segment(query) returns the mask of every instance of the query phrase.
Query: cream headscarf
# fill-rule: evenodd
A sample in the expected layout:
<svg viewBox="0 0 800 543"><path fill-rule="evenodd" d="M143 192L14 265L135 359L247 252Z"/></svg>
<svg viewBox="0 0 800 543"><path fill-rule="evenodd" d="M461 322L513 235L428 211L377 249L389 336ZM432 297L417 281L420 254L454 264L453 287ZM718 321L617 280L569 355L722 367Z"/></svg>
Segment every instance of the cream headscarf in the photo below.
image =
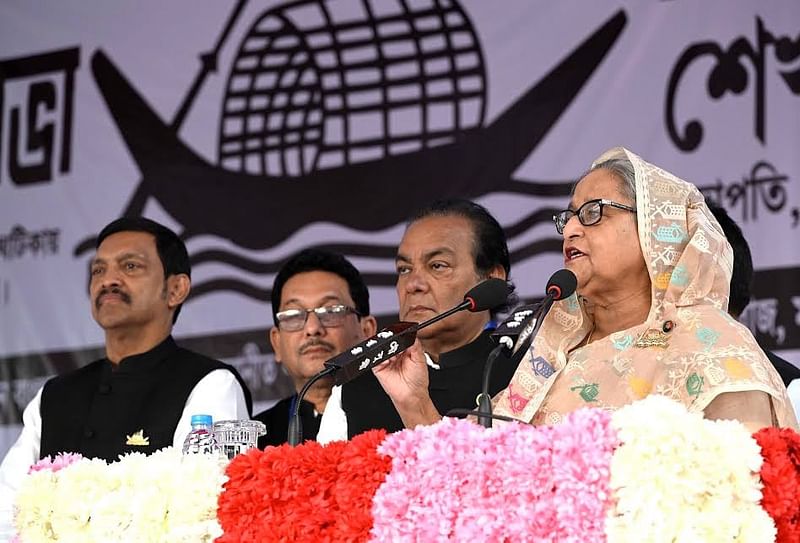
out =
<svg viewBox="0 0 800 543"><path fill-rule="evenodd" d="M575 349L594 325L577 294L554 305L508 387L495 398L496 413L537 424L559 422L563 415L585 405L613 410L654 393L670 396L695 412L703 411L715 397L725 392L762 391L770 396L777 425L798 427L784 385L748 329L726 314L732 268L732 249L696 187L647 162L625 148L613 148L595 160L594 165L612 159L628 159L635 169L638 233L651 281L652 303L646 322Z"/></svg>

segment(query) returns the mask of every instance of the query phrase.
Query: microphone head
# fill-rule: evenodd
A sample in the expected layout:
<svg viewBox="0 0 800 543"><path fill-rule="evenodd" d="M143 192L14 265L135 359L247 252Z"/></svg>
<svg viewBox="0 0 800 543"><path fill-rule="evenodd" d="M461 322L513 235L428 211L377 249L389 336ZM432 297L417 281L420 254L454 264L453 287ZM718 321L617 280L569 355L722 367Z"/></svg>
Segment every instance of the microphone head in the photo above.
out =
<svg viewBox="0 0 800 543"><path fill-rule="evenodd" d="M577 287L577 279L574 273L566 269L561 269L554 273L550 278L546 287L546 293L556 301L569 297L574 293Z"/></svg>
<svg viewBox="0 0 800 543"><path fill-rule="evenodd" d="M476 285L465 294L464 300L471 304L465 309L471 312L478 312L492 309L501 306L506 303L511 290L507 281L496 278L489 278Z"/></svg>

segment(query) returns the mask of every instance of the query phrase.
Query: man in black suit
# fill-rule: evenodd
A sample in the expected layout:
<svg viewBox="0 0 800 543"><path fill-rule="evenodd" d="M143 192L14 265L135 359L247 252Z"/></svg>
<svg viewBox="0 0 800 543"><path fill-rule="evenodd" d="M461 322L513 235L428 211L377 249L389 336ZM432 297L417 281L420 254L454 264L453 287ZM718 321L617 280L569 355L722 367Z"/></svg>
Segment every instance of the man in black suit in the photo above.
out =
<svg viewBox="0 0 800 543"><path fill-rule="evenodd" d="M399 304L399 316L402 321L422 322L459 304L468 290L487 278L509 279L510 261L504 230L485 208L467 199L440 200L421 210L411 218L398 248L396 258L397 281L396 288ZM477 396L481 392L483 372L488 355L495 345L490 336L491 311L458 313L420 331L417 336L428 363L428 389L433 403L439 413L446 414L453 408L475 409ZM335 388L323 418L319 438L323 442L349 438L371 429L384 429L390 432L401 430L405 425L392 401L372 372L367 372L354 380ZM492 396L507 386L525 352L518 352L512 361L502 356L494 364L489 390Z"/></svg>

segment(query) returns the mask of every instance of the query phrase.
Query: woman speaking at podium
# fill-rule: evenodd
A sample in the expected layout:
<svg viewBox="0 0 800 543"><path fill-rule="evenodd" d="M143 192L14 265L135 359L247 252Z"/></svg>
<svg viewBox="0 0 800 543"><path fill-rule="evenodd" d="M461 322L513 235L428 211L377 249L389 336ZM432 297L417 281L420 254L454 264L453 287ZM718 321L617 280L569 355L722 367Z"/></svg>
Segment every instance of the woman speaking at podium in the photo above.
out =
<svg viewBox="0 0 800 543"><path fill-rule="evenodd" d="M625 148L614 148L601 155L575 185L568 208L554 216L556 229L563 237L564 266L576 274L578 285L575 295L554 304L508 387L494 398L494 413L536 425L558 423L564 415L583 406L614 410L654 393L667 396L710 419L737 419L753 431L770 426L798 428L784 385L748 329L726 313L732 266L732 249L696 187L647 162ZM427 371L422 351L415 347L373 370L408 427L432 423L440 419L427 393Z"/></svg>

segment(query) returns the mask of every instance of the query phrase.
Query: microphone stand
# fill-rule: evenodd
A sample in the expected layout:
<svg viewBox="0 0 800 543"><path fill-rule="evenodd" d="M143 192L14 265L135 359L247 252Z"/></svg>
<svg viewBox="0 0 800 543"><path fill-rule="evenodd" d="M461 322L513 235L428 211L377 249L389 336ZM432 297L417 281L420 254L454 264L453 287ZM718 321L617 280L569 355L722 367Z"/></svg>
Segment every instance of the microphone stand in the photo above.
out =
<svg viewBox="0 0 800 543"><path fill-rule="evenodd" d="M421 329L429 326L457 312L468 309L474 305L472 301L468 299L466 299L458 305L421 323L416 324L401 332L401 334L414 333Z"/></svg>
<svg viewBox="0 0 800 543"><path fill-rule="evenodd" d="M531 345L535 338L544 320L544 317L547 315L555 300L555 297L549 292L548 292L540 307L539 313L533 329L530 335Z"/></svg>
<svg viewBox="0 0 800 543"><path fill-rule="evenodd" d="M492 428L492 420L498 417L493 416L491 402L491 397L489 393L491 371L495 361L501 352L505 351L509 355L513 354L514 341L507 337L502 337L498 345L488 355L486 364L483 371L482 390L478 397L477 406L478 421L484 428ZM554 302L554 296L548 292L539 308L535 319L534 328L529 336L531 343L538 331L545 316Z"/></svg>
<svg viewBox="0 0 800 543"><path fill-rule="evenodd" d="M299 393L297 400L294 404L289 423L287 439L288 444L293 447L299 445L302 441L302 423L299 414L300 405L305 395L312 385L319 380L334 372L335 368L331 367L327 367L321 371L310 379L303 387Z"/></svg>
<svg viewBox="0 0 800 543"><path fill-rule="evenodd" d="M507 343L502 340L505 339L510 342L510 338L502 338L500 343L491 351L487 358L487 361L483 372L482 391L478 397L478 421L484 428L492 428L492 414L491 397L489 393L490 379L492 368L498 356L506 350L510 352L510 348Z"/></svg>
<svg viewBox="0 0 800 543"><path fill-rule="evenodd" d="M492 420L501 420L507 422L511 422L522 423L522 421L506 416L494 414L488 414L484 413L479 410L472 410L464 408L453 408L444 415L449 417L460 416L482 416L490 418Z"/></svg>

